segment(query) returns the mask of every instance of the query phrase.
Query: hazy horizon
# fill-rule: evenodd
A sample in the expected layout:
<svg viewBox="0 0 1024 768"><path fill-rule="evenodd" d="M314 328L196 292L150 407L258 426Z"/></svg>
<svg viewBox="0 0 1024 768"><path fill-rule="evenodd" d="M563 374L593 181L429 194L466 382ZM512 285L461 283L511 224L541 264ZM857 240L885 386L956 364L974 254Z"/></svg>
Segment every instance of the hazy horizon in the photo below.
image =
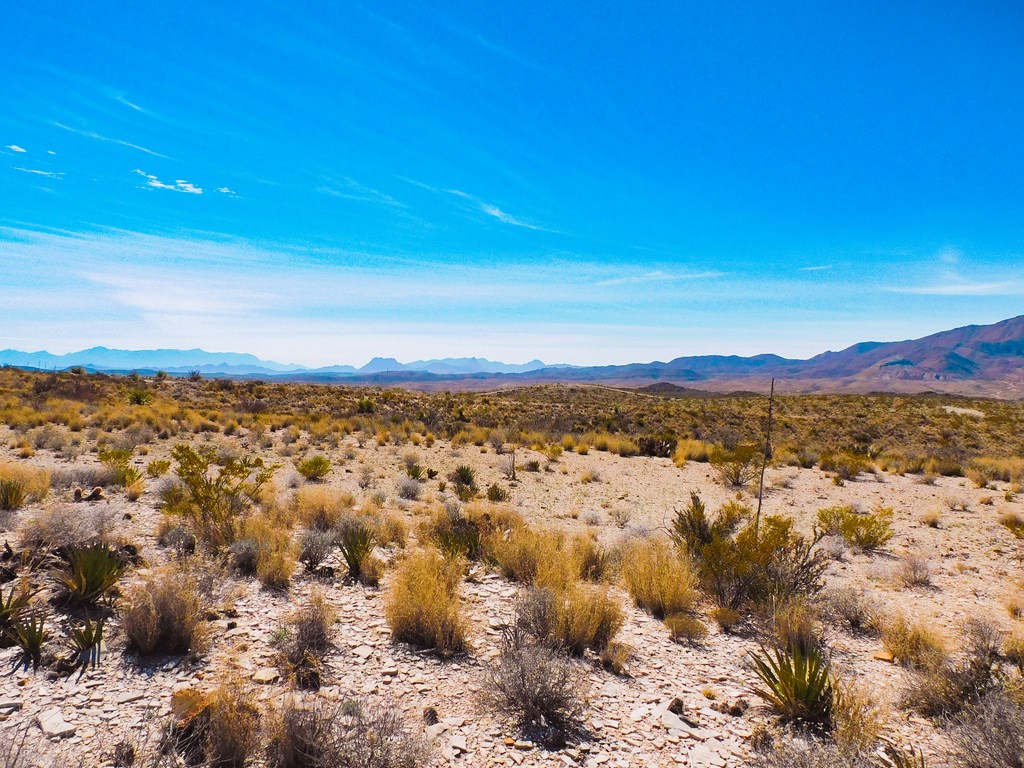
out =
<svg viewBox="0 0 1024 768"><path fill-rule="evenodd" d="M861 342L909 339L963 325L992 323L1021 314L1024 297L1024 149L1012 133L1024 112L1024 47L1019 6L818 6L617 7L454 4L441 8L402 3L316 7L251 3L244 14L221 8L81 6L43 2L7 10L8 24L19 32L0 54L6 73L0 97L16 107L0 115L0 347L63 353L99 345L121 349L195 348L237 351L312 367L394 356L399 361L453 357L593 365L644 362L700 354L809 356Z"/></svg>

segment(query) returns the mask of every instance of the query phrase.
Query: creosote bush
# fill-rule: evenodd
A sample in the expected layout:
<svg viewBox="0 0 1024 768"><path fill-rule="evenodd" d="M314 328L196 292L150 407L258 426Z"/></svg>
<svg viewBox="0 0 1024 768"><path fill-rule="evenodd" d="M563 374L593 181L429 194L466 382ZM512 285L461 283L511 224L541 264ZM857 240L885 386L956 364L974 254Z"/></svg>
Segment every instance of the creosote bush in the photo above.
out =
<svg viewBox="0 0 1024 768"><path fill-rule="evenodd" d="M412 553L398 566L385 602L385 614L394 639L423 648L434 649L440 656L451 656L464 652L468 647L458 592L465 564L458 559L446 558L434 549Z"/></svg>
<svg viewBox="0 0 1024 768"><path fill-rule="evenodd" d="M297 466L298 472L307 480L313 482L320 482L324 480L331 471L331 461L325 456L317 454L302 461Z"/></svg>
<svg viewBox="0 0 1024 768"><path fill-rule="evenodd" d="M205 448L198 451L185 444L178 444L171 452L177 464L176 472L180 483L180 492L168 500L165 496L164 507L167 513L185 517L196 534L204 543L217 548L229 546L238 535L240 526L263 487L271 478L275 468L266 466L262 459L257 457L226 457L220 465L215 449Z"/></svg>
<svg viewBox="0 0 1024 768"><path fill-rule="evenodd" d="M893 536L892 523L893 509L878 506L871 513L861 513L851 506L837 506L821 509L818 513L818 524L821 531L828 535L840 535L852 546L864 551L873 551L885 545Z"/></svg>

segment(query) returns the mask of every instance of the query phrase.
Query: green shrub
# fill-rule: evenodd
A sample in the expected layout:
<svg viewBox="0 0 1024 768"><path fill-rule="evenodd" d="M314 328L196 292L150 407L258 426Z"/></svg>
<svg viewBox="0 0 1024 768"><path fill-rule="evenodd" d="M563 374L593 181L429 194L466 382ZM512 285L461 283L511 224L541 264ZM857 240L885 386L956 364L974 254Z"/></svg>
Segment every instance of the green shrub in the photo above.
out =
<svg viewBox="0 0 1024 768"><path fill-rule="evenodd" d="M146 473L151 477L155 478L160 477L167 473L171 466L171 461L167 459L161 460L153 460L148 463L146 469Z"/></svg>
<svg viewBox="0 0 1024 768"><path fill-rule="evenodd" d="M196 450L185 444L179 444L171 452L178 465L176 471L181 484L179 496L171 502L165 500L165 511L186 517L199 538L208 545L215 547L225 547L234 541L239 532L239 527L265 483L271 478L275 468L266 466L262 459L257 457L228 457L216 471L211 471L218 461L214 449Z"/></svg>
<svg viewBox="0 0 1024 768"><path fill-rule="evenodd" d="M712 467L723 485L734 488L743 488L757 476L760 453L758 447L750 444L742 444L731 450L719 447L714 448L711 452L709 460Z"/></svg>
<svg viewBox="0 0 1024 768"><path fill-rule="evenodd" d="M320 455L315 455L300 462L297 467L298 472L308 481L319 482L326 478L332 468L330 460L326 456Z"/></svg>
<svg viewBox="0 0 1024 768"><path fill-rule="evenodd" d="M27 579L23 579L12 585L5 596L0 592L0 647L7 647L13 642L8 633L14 627L14 623L27 609L35 592L31 587Z"/></svg>
<svg viewBox="0 0 1024 768"><path fill-rule="evenodd" d="M789 650L776 649L752 654L751 660L754 670L763 685L754 691L775 709L785 720L800 723L830 725L832 718L835 689L831 678L829 664L818 650L812 649L806 653L797 649Z"/></svg>
<svg viewBox="0 0 1024 768"><path fill-rule="evenodd" d="M851 506L836 506L818 510L818 525L821 532L827 535L839 535L852 546L864 551L872 551L885 545L893 536L892 524L893 508L876 507L871 513L861 513Z"/></svg>
<svg viewBox="0 0 1024 768"><path fill-rule="evenodd" d="M767 607L774 601L816 592L822 588L821 579L827 565L827 556L816 548L818 536L808 539L793 531L793 519L776 516L763 517L759 529L749 517L749 510L734 503L726 504L714 520L709 519L704 505L696 494L692 494L689 507L677 511L672 527L672 537L692 558L698 580L703 590L721 608L738 611L746 606Z"/></svg>
<svg viewBox="0 0 1024 768"><path fill-rule="evenodd" d="M487 488L487 497L490 502L508 502L511 498L511 492L496 482Z"/></svg>

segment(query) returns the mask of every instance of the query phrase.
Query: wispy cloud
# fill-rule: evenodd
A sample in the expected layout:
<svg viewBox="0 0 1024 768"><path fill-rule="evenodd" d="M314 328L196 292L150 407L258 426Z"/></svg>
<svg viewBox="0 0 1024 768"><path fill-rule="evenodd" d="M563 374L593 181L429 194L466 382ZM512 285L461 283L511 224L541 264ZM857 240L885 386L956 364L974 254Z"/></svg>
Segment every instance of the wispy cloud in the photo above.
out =
<svg viewBox="0 0 1024 768"><path fill-rule="evenodd" d="M122 140L101 135L95 132L74 128L58 122L53 122L54 126L78 135L134 149L156 157L167 159L172 159L165 155L145 147Z"/></svg>
<svg viewBox="0 0 1024 768"><path fill-rule="evenodd" d="M999 296L1024 295L1024 283L1017 281L973 282L962 280L956 282L938 283L928 285L892 287L886 289L891 292L916 295L957 296Z"/></svg>
<svg viewBox="0 0 1024 768"><path fill-rule="evenodd" d="M804 267L799 268L798 271L809 272L829 270L832 269L832 265L817 265Z"/></svg>
<svg viewBox="0 0 1024 768"><path fill-rule="evenodd" d="M489 216L494 218L503 223L532 230L541 231L552 231L515 216L501 209L497 206L486 202L472 195L457 189L451 189L447 190L450 194L473 203L480 211Z"/></svg>
<svg viewBox="0 0 1024 768"><path fill-rule="evenodd" d="M655 283L718 278L724 276L724 272L716 271L688 272L667 272L660 270L653 270L645 273L601 280L594 283L595 286L602 287L622 285L634 285L648 283Z"/></svg>
<svg viewBox="0 0 1024 768"><path fill-rule="evenodd" d="M17 145L13 144L11 145L7 145L6 148L14 152L21 153L26 153L27 150Z"/></svg>
<svg viewBox="0 0 1024 768"><path fill-rule="evenodd" d="M156 175L148 174L144 171L140 169L134 169L134 173L147 179L145 186L158 189L163 189L191 194L203 194L204 189L186 180L179 179L170 184L160 181Z"/></svg>
<svg viewBox="0 0 1024 768"><path fill-rule="evenodd" d="M15 167L15 170L31 174L55 178L61 178L64 174L64 172L54 172L37 169L33 169L20 167Z"/></svg>
<svg viewBox="0 0 1024 768"><path fill-rule="evenodd" d="M327 184L317 187L317 192L339 198L356 201L376 203L395 208L406 208L404 204L387 194L377 189L368 186L348 177L343 177L339 179L327 179Z"/></svg>
<svg viewBox="0 0 1024 768"><path fill-rule="evenodd" d="M216 188L217 192L224 194L230 197L236 197L238 196L236 192L228 187L225 186Z"/></svg>

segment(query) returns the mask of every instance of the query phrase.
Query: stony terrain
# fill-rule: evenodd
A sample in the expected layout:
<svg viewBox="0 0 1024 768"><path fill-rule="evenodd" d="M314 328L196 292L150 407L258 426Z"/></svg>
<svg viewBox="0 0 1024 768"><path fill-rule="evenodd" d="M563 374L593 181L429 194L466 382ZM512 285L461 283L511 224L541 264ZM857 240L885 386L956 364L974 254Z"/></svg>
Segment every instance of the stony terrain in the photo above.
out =
<svg viewBox="0 0 1024 768"><path fill-rule="evenodd" d="M412 729L431 744L436 765L741 766L748 763L750 733L775 719L753 692L754 677L744 660L759 644L751 634L725 634L713 625L703 645L672 643L662 622L631 606L627 593L618 591L628 616L619 638L635 648L624 674L615 676L592 661L578 661L588 680L585 739L553 752L522 739L503 716L481 703L482 670L497 656L501 627L510 617L518 586L475 564L461 588L473 648L467 656L446 660L392 642L382 605L389 578L377 589L297 571L287 592L263 590L255 579L223 574L212 649L201 659L170 658L139 661L124 652L115 615L99 667L68 676L20 668L17 649L0 650L0 665L10 672L0 678L0 740L24 739L36 764L110 765L113 746L124 740L154 744L160 725L170 716L173 691L236 681L260 701L288 696L289 686L276 661L275 635L289 614L316 588L321 589L338 614L335 641L319 696L336 699L353 696L395 703ZM809 532L819 508L842 504L894 507L895 537L877 554L837 553L827 572L828 587L861 587L886 610L923 620L956 644L963 621L976 616L990 619L1008 634L1022 629L1007 613L1006 602L1021 576L1022 543L997 521L1008 510L1024 511L1020 497L1004 496L1005 483L982 491L964 478L941 478L924 485L916 475L865 474L840 486L819 469L771 467L766 478L765 512L790 515ZM640 532L660 536L673 510L698 491L712 510L738 495L749 503L752 495L722 487L706 463L690 462L679 468L670 459L619 456L594 450L583 456L566 451L554 461L539 451L519 450L516 463L539 461L541 472L519 471L517 481L508 484L501 470L507 458L490 448L436 441L431 447L381 444L371 437L348 436L324 452L335 464L325 485L353 493L361 504L373 493L384 493L384 508L405 517L415 538L416 522L452 495L428 481L420 501L403 501L396 493L404 456L412 449L425 467L437 468L442 478L459 463L476 467L481 487L500 481L512 490L511 506L536 528L595 531L608 546ZM885 659L879 639L827 629L837 670L868 688L887 714L886 737L922 748L930 766L944 766L949 747L940 727L897 706L907 672ZM117 538L139 545L144 564L126 575L122 590L171 557L154 539L161 513L156 492L160 481L151 481L140 499L130 502L118 488L109 488L102 501L73 503L70 488L57 488L44 500L0 517L0 538L16 543L20 524L40 508L64 505L108 512ZM292 469L292 459L307 438L287 447L278 438L262 444L242 433L188 438L261 454L280 466L274 477L282 505L304 480ZM25 459L6 446L0 460L50 468L99 465L89 451L70 462L44 449ZM903 554L921 555L930 565L931 586L907 589L894 575ZM133 460L140 465L167 456L176 439L155 441ZM739 701L751 705L726 715L715 707ZM938 513L937 527L923 523L925 513ZM392 561L402 553L392 546L380 554ZM2 444L13 447L12 435L0 430ZM433 725L423 714L432 708L440 719Z"/></svg>

